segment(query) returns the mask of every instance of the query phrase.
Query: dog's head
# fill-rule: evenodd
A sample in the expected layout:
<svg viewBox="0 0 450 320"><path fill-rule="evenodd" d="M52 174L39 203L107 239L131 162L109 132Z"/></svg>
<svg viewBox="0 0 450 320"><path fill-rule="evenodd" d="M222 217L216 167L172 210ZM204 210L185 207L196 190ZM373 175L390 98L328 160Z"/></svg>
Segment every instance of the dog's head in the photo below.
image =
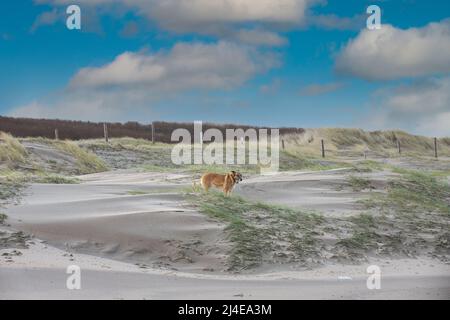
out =
<svg viewBox="0 0 450 320"><path fill-rule="evenodd" d="M236 183L236 184L243 180L242 174L238 172L234 171L231 171L231 173Z"/></svg>

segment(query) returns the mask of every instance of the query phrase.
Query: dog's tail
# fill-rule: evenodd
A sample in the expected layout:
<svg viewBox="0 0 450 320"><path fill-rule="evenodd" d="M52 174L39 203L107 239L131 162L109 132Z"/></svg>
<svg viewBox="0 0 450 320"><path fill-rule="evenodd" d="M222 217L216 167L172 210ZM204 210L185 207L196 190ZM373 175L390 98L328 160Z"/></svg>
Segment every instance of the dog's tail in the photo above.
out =
<svg viewBox="0 0 450 320"><path fill-rule="evenodd" d="M194 190L197 190L205 187L204 177L203 176L198 180L196 179L192 181L192 185Z"/></svg>

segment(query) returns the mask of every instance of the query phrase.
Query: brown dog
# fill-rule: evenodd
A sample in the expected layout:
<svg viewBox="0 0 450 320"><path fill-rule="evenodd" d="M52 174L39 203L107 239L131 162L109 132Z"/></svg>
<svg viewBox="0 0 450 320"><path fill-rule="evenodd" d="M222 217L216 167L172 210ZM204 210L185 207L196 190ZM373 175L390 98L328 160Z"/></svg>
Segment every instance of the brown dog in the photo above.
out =
<svg viewBox="0 0 450 320"><path fill-rule="evenodd" d="M240 173L235 171L231 171L230 173L224 175L222 174L208 173L204 174L201 178L201 183L206 192L213 186L222 189L225 195L229 195L236 184L243 180Z"/></svg>

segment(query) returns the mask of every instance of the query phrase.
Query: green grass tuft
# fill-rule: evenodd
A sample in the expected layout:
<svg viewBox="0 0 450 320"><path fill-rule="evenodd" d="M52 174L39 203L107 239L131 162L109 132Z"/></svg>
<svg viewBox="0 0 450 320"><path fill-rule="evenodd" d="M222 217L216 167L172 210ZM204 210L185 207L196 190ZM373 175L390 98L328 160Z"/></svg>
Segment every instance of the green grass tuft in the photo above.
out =
<svg viewBox="0 0 450 320"><path fill-rule="evenodd" d="M282 263L294 262L296 261L305 266L307 265L307 259L318 257L319 253L316 238L319 233L316 229L322 224L323 218L316 213L296 210L290 208L249 201L237 196L225 197L222 193L214 192L195 194L189 194L188 199L202 212L227 224L226 230L229 236L229 240L232 244L232 248L229 253L228 266L230 271L240 271L260 266L265 261L270 263L278 261Z"/></svg>
<svg viewBox="0 0 450 320"><path fill-rule="evenodd" d="M359 177L351 175L347 177L347 185L351 187L354 192L360 192L364 190L371 189L373 189L372 182L368 179L363 177Z"/></svg>
<svg viewBox="0 0 450 320"><path fill-rule="evenodd" d="M400 179L390 181L388 188L388 196L386 199L386 205L396 209L396 211L405 213L436 212L450 214L450 187L448 183L432 175L426 173L415 171L402 171L404 172Z"/></svg>
<svg viewBox="0 0 450 320"><path fill-rule="evenodd" d="M425 253L449 263L450 242L446 240L449 236L450 218L450 187L447 182L443 181L431 174L422 172L402 169L396 172L402 172L400 176L391 180L388 185L386 192L373 194L367 200L363 201L370 213L350 218L347 222L349 223L350 237L343 237L338 244L345 249L349 255L360 256L372 252L379 254L403 254L407 256L416 256Z"/></svg>
<svg viewBox="0 0 450 320"><path fill-rule="evenodd" d="M3 225L5 222L7 218L7 215L3 213L0 213L0 225Z"/></svg>

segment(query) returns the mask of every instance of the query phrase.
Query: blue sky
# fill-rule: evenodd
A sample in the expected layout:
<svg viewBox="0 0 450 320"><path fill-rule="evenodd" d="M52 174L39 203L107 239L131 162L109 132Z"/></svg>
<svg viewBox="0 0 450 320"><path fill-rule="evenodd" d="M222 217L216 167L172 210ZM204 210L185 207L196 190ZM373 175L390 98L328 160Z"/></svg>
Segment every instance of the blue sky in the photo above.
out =
<svg viewBox="0 0 450 320"><path fill-rule="evenodd" d="M55 0L19 1L1 2L0 22L0 114L4 115L101 121L122 121L134 120L146 123L153 120L184 121L196 120L277 126L316 127L360 127L366 129L402 129L421 134L450 136L450 5L449 1L399 0L370 1L360 0L258 0L180 0L150 1L85 0L77 1ZM70 4L78 4L81 9L82 30L67 30L65 8ZM380 30L366 30L366 8L374 3L382 9ZM272 7L275 2L284 6Z"/></svg>

